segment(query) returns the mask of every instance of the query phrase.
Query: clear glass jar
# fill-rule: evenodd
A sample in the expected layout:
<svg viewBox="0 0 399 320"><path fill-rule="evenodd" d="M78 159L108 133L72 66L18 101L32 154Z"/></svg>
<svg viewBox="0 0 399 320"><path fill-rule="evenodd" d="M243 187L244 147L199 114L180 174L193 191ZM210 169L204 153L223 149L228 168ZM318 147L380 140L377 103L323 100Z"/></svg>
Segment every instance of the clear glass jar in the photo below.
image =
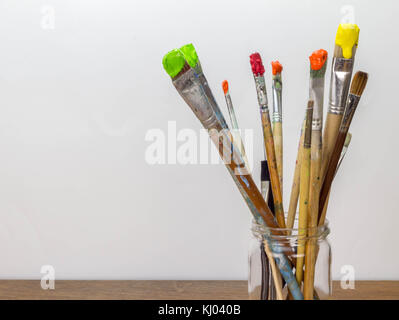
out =
<svg viewBox="0 0 399 320"><path fill-rule="evenodd" d="M310 299L312 295L314 299L328 299L331 295L331 248L326 236L331 232L328 226L328 221L322 226L316 228L298 229L296 221L293 229L277 229L269 228L268 230L254 221L252 221L252 238L250 242L249 253L249 266L248 285L249 299L254 300L270 300L291 299L292 297L288 292L287 288L274 261L274 259L283 253L288 257L292 265L292 270L298 280L302 279L300 285L301 290L304 295L305 299ZM296 269L296 265L304 264L302 275ZM268 260L271 255L273 257L273 263Z"/></svg>

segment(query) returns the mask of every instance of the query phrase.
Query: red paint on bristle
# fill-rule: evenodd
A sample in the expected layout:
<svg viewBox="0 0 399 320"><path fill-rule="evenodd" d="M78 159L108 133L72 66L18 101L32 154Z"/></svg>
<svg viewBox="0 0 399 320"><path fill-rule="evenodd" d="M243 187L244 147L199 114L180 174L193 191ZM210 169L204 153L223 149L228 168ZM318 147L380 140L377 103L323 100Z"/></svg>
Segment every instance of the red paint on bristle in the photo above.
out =
<svg viewBox="0 0 399 320"><path fill-rule="evenodd" d="M265 69L263 65L262 60L259 53L254 53L250 55L250 62L252 69L252 71L255 76L259 75L263 75L265 71Z"/></svg>
<svg viewBox="0 0 399 320"><path fill-rule="evenodd" d="M282 72L283 68L282 64L277 60L272 62L271 61L272 69L272 74L275 75Z"/></svg>

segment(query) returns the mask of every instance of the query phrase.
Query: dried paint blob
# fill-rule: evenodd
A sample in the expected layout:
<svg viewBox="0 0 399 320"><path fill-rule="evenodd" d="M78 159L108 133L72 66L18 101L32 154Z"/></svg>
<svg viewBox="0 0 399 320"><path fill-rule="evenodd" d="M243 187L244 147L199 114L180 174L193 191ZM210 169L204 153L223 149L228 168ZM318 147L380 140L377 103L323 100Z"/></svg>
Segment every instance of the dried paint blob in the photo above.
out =
<svg viewBox="0 0 399 320"><path fill-rule="evenodd" d="M193 44L188 44L181 47L180 50L183 54L183 55L187 62L191 67L195 67L197 65L199 58L198 60L198 56L194 47Z"/></svg>
<svg viewBox="0 0 399 320"><path fill-rule="evenodd" d="M327 51L323 49L319 49L319 50L314 51L309 58L312 70L319 70L323 67L327 60L328 55Z"/></svg>
<svg viewBox="0 0 399 320"><path fill-rule="evenodd" d="M227 95L227 93L229 89L228 81L226 80L225 79L222 83L222 87L225 95L226 93Z"/></svg>
<svg viewBox="0 0 399 320"><path fill-rule="evenodd" d="M174 77L182 70L186 62L184 57L181 51L177 49L174 49L166 54L163 59L162 63L165 70L169 75L169 76L173 78Z"/></svg>
<svg viewBox="0 0 399 320"><path fill-rule="evenodd" d="M283 68L282 64L280 62L276 60L276 61L271 62L272 68L272 74L275 75L282 72Z"/></svg>
<svg viewBox="0 0 399 320"><path fill-rule="evenodd" d="M259 53L254 53L250 55L250 62L252 69L253 74L256 75L263 75L265 71L265 69L263 65L262 60Z"/></svg>
<svg viewBox="0 0 399 320"><path fill-rule="evenodd" d="M337 31L336 36L335 43L342 48L343 56L346 60L352 58L352 49L354 45L357 45L359 36L360 29L359 28L356 24L340 24Z"/></svg>

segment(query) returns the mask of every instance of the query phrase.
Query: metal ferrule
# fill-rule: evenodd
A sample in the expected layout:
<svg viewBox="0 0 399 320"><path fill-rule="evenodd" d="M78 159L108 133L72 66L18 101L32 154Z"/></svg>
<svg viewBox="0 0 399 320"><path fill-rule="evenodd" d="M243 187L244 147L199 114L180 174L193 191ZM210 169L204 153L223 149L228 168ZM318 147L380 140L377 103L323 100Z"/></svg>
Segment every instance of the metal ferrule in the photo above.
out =
<svg viewBox="0 0 399 320"><path fill-rule="evenodd" d="M228 109L229 114L232 126L232 129L237 130L239 129L238 125L238 121L237 121L232 103L231 97L229 93L228 92L225 96L226 102Z"/></svg>
<svg viewBox="0 0 399 320"><path fill-rule="evenodd" d="M178 77L173 80L173 84L181 96L184 100L189 106L205 128L208 129L219 129L221 124L212 106L212 104L200 80L198 75L194 69L190 69Z"/></svg>
<svg viewBox="0 0 399 320"><path fill-rule="evenodd" d="M312 122L312 131L322 131L323 114L323 110L324 88L324 77L320 77L318 78L310 78L309 95L309 100L313 100L314 102Z"/></svg>
<svg viewBox="0 0 399 320"><path fill-rule="evenodd" d="M341 131L343 132L348 130L354 114L360 100L360 96L358 96L354 94L349 94L343 118L341 123L340 130Z"/></svg>
<svg viewBox="0 0 399 320"><path fill-rule="evenodd" d="M273 98L273 108L272 121L275 122L282 122L282 81L281 76L282 75L278 74L275 76L273 76L272 88Z"/></svg>
<svg viewBox="0 0 399 320"><path fill-rule="evenodd" d="M248 175L248 168L245 167L245 163L242 155L234 143L233 138L229 129L222 126L221 120L219 119L203 86L195 69L190 69L172 81L175 87L183 99L189 106L200 121L205 129L210 130L216 130L217 138L223 139L223 155L227 158L222 160L232 161L241 166L236 168L236 175ZM219 147L218 143L214 141L218 147Z"/></svg>
<svg viewBox="0 0 399 320"><path fill-rule="evenodd" d="M354 60L350 59L338 58L334 57L332 64L332 70L330 86L329 105L328 112L334 114L343 114L349 89L350 83L353 67Z"/></svg>
<svg viewBox="0 0 399 320"><path fill-rule="evenodd" d="M312 122L312 120L313 106L312 108L308 108L306 109L306 113L304 133L304 145L303 143L304 148L310 148L311 146L311 130L309 130Z"/></svg>
<svg viewBox="0 0 399 320"><path fill-rule="evenodd" d="M200 62L198 62L196 66L193 68L199 79L210 102L212 107L216 114L216 115L220 122L223 128L228 128L227 122L226 122L224 117L216 101L210 88L207 80L202 70L202 68Z"/></svg>
<svg viewBox="0 0 399 320"><path fill-rule="evenodd" d="M259 106L260 106L260 111L263 112L268 112L268 103L266 89L265 81L264 76L258 75L260 76L254 76Z"/></svg>

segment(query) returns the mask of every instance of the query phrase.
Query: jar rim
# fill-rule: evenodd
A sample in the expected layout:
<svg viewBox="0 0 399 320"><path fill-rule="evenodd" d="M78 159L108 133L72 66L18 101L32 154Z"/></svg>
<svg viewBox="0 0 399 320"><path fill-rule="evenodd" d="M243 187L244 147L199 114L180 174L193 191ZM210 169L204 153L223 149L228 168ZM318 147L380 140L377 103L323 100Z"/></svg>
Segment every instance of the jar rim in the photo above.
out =
<svg viewBox="0 0 399 320"><path fill-rule="evenodd" d="M297 238L306 239L325 239L330 232L329 221L326 219L324 224L319 226L314 227L300 228L277 228L269 227L260 224L254 220L252 222L252 233L256 236L260 236L275 240L284 239L299 239Z"/></svg>

